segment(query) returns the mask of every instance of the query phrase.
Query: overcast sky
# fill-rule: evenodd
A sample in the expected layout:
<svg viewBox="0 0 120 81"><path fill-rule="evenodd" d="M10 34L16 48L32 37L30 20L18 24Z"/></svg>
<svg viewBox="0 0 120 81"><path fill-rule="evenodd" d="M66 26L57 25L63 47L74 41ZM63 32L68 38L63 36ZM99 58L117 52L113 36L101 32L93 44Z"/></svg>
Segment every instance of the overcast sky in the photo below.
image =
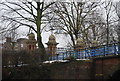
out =
<svg viewBox="0 0 120 81"><path fill-rule="evenodd" d="M63 36L61 33L60 35L56 35L56 34L54 34L56 38L56 42L60 44L58 44L58 47L64 47L67 46L67 42L70 41L70 39L69 36L66 37L66 36ZM47 47L47 45L45 44L46 43L48 42L49 36L51 35L51 32L42 32L42 41L45 47ZM23 36L23 35L27 34L28 31L28 28L25 27L24 28L19 28L19 31L18 32L20 35L19 38L27 38L27 36ZM34 36L37 37L37 36ZM23 35L22 34L23 33ZM35 34L36 35L36 34Z"/></svg>
<svg viewBox="0 0 120 81"><path fill-rule="evenodd" d="M65 47L66 46L68 41L70 41L70 39L71 38L60 35L55 35L56 39L56 40L59 44L58 43L58 47ZM46 47L46 44L44 44L48 42L48 39L51 34L51 32L42 32L42 41L45 47ZM28 28L24 27L20 28L19 28L18 34L20 34L19 37L20 38L25 38L27 37L23 35L27 34L28 30ZM120 1L120 0L113 0L116 1ZM1 40L2 35L1 37L0 35L0 40ZM108 0L106 0L106 1L107 1ZM1 42L2 41L0 41L0 42Z"/></svg>

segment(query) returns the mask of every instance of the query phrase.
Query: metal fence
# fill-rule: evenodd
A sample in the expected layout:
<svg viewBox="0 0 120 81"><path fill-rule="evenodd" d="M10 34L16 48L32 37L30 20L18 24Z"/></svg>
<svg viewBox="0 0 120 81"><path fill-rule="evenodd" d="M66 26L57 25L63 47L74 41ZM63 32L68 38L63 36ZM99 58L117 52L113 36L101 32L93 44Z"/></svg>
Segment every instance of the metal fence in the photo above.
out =
<svg viewBox="0 0 120 81"><path fill-rule="evenodd" d="M71 57L75 59L88 59L98 57L102 57L114 55L119 55L120 54L120 50L119 46L120 48L120 43L112 43L114 44L104 45L103 45L95 47L91 47L83 49L80 49L76 51L72 49L73 50L68 50L61 52L60 52L54 56L50 56L49 59L50 60L61 60L70 59Z"/></svg>

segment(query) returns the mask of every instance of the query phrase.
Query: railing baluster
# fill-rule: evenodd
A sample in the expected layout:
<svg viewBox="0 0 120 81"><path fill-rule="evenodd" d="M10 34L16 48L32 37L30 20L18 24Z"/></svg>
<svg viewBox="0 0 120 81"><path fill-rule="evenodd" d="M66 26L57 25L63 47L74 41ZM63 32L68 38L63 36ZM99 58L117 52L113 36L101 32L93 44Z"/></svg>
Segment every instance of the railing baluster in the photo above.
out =
<svg viewBox="0 0 120 81"><path fill-rule="evenodd" d="M120 55L120 42L118 42L118 55Z"/></svg>
<svg viewBox="0 0 120 81"><path fill-rule="evenodd" d="M80 58L81 60L81 48L79 52Z"/></svg>
<svg viewBox="0 0 120 81"><path fill-rule="evenodd" d="M86 47L84 51L85 53L85 60L86 58Z"/></svg>
<svg viewBox="0 0 120 81"><path fill-rule="evenodd" d="M64 59L64 52L63 54L63 61Z"/></svg>
<svg viewBox="0 0 120 81"><path fill-rule="evenodd" d="M114 45L114 54L117 55L116 46L115 42Z"/></svg>
<svg viewBox="0 0 120 81"><path fill-rule="evenodd" d="M106 52L105 45L104 47L104 55L102 56L105 56Z"/></svg>

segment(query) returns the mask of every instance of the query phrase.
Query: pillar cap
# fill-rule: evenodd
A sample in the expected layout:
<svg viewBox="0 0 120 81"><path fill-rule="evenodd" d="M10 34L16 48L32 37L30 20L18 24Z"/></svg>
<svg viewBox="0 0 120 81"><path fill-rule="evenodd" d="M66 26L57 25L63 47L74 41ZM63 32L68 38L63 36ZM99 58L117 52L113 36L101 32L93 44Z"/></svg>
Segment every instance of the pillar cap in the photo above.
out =
<svg viewBox="0 0 120 81"><path fill-rule="evenodd" d="M99 41L95 40L93 40L92 43L92 47L94 47L98 45L99 43Z"/></svg>
<svg viewBox="0 0 120 81"><path fill-rule="evenodd" d="M54 35L52 34L49 36L49 40L56 40Z"/></svg>
<svg viewBox="0 0 120 81"><path fill-rule="evenodd" d="M76 45L79 46L85 46L84 40L80 38L79 37L76 41Z"/></svg>
<svg viewBox="0 0 120 81"><path fill-rule="evenodd" d="M28 38L31 39L35 39L35 37L34 33L30 33L29 35L28 33Z"/></svg>
<svg viewBox="0 0 120 81"><path fill-rule="evenodd" d="M56 39L54 35L52 33L49 37L49 39L48 43L45 43L48 45L52 44L57 45L59 43L56 43Z"/></svg>

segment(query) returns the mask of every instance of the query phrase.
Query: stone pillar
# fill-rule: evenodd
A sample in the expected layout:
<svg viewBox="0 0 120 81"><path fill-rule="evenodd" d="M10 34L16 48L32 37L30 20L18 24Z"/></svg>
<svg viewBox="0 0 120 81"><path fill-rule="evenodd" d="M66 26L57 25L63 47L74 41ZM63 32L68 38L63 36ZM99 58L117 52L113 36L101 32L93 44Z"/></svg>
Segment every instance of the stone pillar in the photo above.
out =
<svg viewBox="0 0 120 81"><path fill-rule="evenodd" d="M36 45L37 41L35 39L35 35L33 33L29 33L31 34L28 34L28 40L26 42L26 48L28 51L32 51L32 50L36 49Z"/></svg>
<svg viewBox="0 0 120 81"><path fill-rule="evenodd" d="M51 56L55 56L56 54L57 44L58 44L60 43L56 43L56 40L54 35L50 35L49 39L50 40L46 43L48 47L47 48L47 53Z"/></svg>
<svg viewBox="0 0 120 81"><path fill-rule="evenodd" d="M96 47L99 46L99 41L95 40L93 40L91 46L92 47L98 48Z"/></svg>
<svg viewBox="0 0 120 81"><path fill-rule="evenodd" d="M84 40L80 38L79 37L76 41L75 49L76 53L76 58L80 58L79 59L83 58L85 54L84 54L83 50L84 52L85 45Z"/></svg>
<svg viewBox="0 0 120 81"><path fill-rule="evenodd" d="M83 39L79 38L78 38L76 42L75 49L77 51L79 51L81 48L81 50L85 48L85 44Z"/></svg>

